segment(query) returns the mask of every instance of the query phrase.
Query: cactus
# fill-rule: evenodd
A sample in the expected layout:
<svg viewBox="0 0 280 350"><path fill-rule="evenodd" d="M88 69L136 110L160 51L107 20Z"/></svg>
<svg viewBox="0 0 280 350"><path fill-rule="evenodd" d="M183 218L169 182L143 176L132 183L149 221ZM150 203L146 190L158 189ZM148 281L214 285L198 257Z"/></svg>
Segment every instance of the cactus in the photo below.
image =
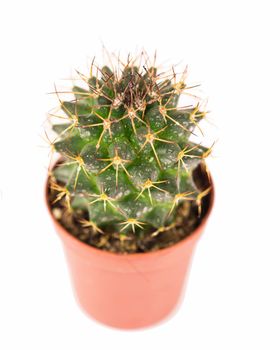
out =
<svg viewBox="0 0 280 350"><path fill-rule="evenodd" d="M110 232L124 235L131 234L139 235L144 234L155 235L169 229L174 225L179 205L187 202L196 203L198 217L201 211L201 200L211 189L201 191L196 187L193 177L193 171L209 154L211 149L190 141L190 137L200 131L198 123L205 115L198 104L185 107L178 107L179 97L190 89L185 82L185 71L180 80L176 82L177 74L166 75L159 73L155 65L137 64L135 60L130 60L120 68L96 67L96 75L93 74L93 63L88 77L78 72L79 76L88 88L73 86L72 93L74 97L70 102L61 100L56 90L60 104L62 123L53 125L53 130L58 134L53 144L54 150L62 155L63 161L53 169L51 177L51 188L56 191L55 203L63 199L70 212L81 210L85 213L85 218L79 223L85 227L91 227L95 233Z"/></svg>

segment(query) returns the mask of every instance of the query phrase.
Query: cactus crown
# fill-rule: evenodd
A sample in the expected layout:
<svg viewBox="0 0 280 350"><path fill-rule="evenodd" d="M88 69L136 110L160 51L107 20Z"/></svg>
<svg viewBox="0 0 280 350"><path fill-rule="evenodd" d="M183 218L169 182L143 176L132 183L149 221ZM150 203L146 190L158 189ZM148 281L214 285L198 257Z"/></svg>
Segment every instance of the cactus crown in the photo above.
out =
<svg viewBox="0 0 280 350"><path fill-rule="evenodd" d="M200 130L198 123L205 115L198 104L185 107L178 107L179 97L191 88L185 82L186 70L179 78L172 68L170 74L159 72L154 64L142 63L129 59L125 65L119 62L116 68L106 66L99 68L92 64L88 78L79 72L79 76L87 85L86 89L74 85L72 92L74 98L69 101L62 101L57 93L60 103L60 116L65 122L53 125L53 129L58 135L53 143L54 149L63 156L64 161L52 171L51 187L57 191L56 201L64 199L70 211L81 210L87 212L87 218L81 224L90 226L97 232L105 231L110 232L126 233L161 232L173 225L178 206L185 201L196 201L199 212L201 200L207 191L200 192L194 183L192 173L195 167L210 153L210 149L189 141L191 135Z"/></svg>

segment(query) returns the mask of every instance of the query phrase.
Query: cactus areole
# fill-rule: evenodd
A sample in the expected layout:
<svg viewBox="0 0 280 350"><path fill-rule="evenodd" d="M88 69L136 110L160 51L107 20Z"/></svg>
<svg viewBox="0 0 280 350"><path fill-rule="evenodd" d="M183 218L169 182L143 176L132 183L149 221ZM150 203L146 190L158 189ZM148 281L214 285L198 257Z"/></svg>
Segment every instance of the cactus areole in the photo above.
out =
<svg viewBox="0 0 280 350"><path fill-rule="evenodd" d="M98 248L119 253L135 253L164 248L173 244L186 237L198 226L208 209L211 192L211 182L209 178L200 186L200 178L208 174L204 159L210 154L211 149L191 141L199 134L203 135L199 123L205 116L206 112L201 109L199 102L184 106L178 106L180 96L191 93L192 86L188 86L186 80L186 70L181 74L175 74L173 67L170 72L162 72L157 69L156 64L138 57L134 60L130 58L123 64L119 59L114 67L97 67L93 62L88 77L78 72L79 77L85 86L81 87L73 86L71 100L63 98L60 91L56 91L60 104L60 112L54 115L60 121L52 126L56 136L52 144L54 150L62 156L52 169L48 180L48 198L50 207L56 220L78 239Z"/></svg>

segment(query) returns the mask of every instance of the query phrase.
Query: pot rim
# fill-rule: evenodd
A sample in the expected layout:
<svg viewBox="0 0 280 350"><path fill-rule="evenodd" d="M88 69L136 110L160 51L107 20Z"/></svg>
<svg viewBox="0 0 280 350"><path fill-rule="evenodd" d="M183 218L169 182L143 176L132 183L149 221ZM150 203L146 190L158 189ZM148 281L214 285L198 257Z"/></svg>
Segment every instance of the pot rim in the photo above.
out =
<svg viewBox="0 0 280 350"><path fill-rule="evenodd" d="M51 210L50 204L48 200L48 189L49 175L47 178L45 185L45 202L50 216L54 223L59 226L61 234L68 240L78 247L85 250L89 253L93 252L102 256L111 256L117 257L122 259L133 258L143 258L149 256L155 256L160 255L163 253L168 253L172 251L180 246L184 244L191 239L193 239L201 233L201 229L206 223L212 211L215 198L215 188L213 180L211 174L208 174L209 182L211 186L209 206L207 211L201 221L199 225L188 235L183 239L176 243L164 248L153 251L133 253L117 253L100 249L81 241L70 233L54 216Z"/></svg>

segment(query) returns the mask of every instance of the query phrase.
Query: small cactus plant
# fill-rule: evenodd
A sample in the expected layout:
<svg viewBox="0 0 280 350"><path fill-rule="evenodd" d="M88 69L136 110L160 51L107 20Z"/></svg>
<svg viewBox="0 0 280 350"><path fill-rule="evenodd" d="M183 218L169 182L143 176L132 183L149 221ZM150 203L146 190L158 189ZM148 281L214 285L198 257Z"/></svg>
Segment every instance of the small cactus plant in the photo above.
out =
<svg viewBox="0 0 280 350"><path fill-rule="evenodd" d="M156 235L170 229L175 225L178 208L184 203L195 203L197 207L197 215L200 215L202 198L209 193L210 187L202 191L197 187L193 178L193 171L209 154L211 149L189 141L190 137L200 130L198 123L205 115L198 104L185 107L178 107L179 96L191 88L186 85L184 72L179 80L173 69L169 75L159 72L154 64L136 64L137 60L128 59L126 64L119 63L116 68L106 66L99 68L92 63L89 78L78 72L81 79L87 84L87 88L74 86L72 92L74 98L70 101L64 101L59 98L61 113L60 117L67 122L53 125L53 130L58 134L53 144L54 150L62 155L62 162L52 170L50 178L50 187L56 194L55 203L63 200L69 212L83 211L85 217L79 221L82 227L89 227L96 233L108 232L122 236L131 235Z"/></svg>

